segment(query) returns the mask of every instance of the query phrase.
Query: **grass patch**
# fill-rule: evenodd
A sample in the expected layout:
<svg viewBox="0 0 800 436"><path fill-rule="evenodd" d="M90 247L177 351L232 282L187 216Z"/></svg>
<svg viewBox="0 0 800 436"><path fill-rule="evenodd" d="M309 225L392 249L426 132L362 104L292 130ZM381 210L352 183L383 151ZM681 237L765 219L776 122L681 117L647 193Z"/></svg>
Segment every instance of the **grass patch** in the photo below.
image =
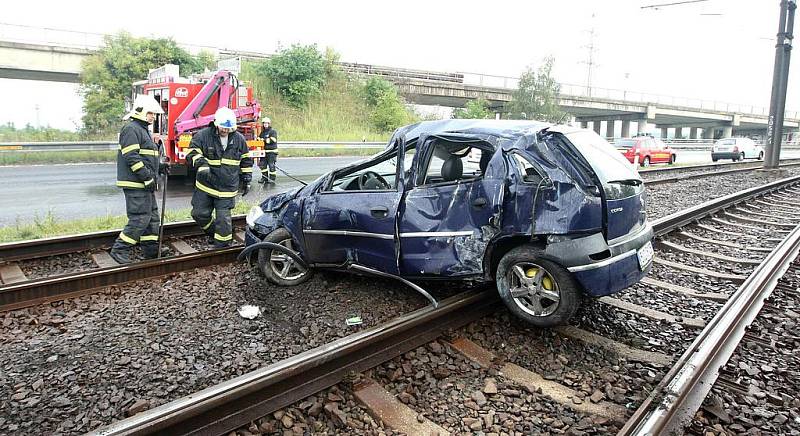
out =
<svg viewBox="0 0 800 436"><path fill-rule="evenodd" d="M359 95L360 82L345 75L329 78L320 94L310 101L306 108L300 109L290 106L273 88L268 79L255 73L253 65L249 63L244 63L241 78L253 83L255 93L262 106L262 114L271 118L273 127L279 132L279 141L306 141L310 140L325 141L387 141L391 133L381 132L374 128L370 120L370 110L363 99Z"/></svg>
<svg viewBox="0 0 800 436"><path fill-rule="evenodd" d="M88 150L84 151L54 151L32 152L0 152L0 166L15 165L50 164L77 163L112 162L116 160L117 151L113 150Z"/></svg>
<svg viewBox="0 0 800 436"><path fill-rule="evenodd" d="M53 212L49 212L43 216L35 216L31 222L22 222L18 219L16 223L10 226L0 227L0 243L68 235L108 230L122 229L128 220L125 215L108 215L99 217L69 220L59 219ZM190 207L185 209L167 210L165 214L165 223L191 220ZM236 206L233 210L233 214L245 214L258 201L238 200Z"/></svg>

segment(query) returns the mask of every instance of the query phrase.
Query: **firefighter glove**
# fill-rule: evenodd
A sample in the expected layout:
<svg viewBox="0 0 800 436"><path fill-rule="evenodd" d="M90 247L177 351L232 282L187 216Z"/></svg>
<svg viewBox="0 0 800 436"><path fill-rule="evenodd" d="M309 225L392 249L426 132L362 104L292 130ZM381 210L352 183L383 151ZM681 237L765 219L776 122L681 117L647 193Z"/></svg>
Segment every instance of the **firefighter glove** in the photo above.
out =
<svg viewBox="0 0 800 436"><path fill-rule="evenodd" d="M154 192L156 189L156 183L154 179L150 178L151 179L147 179L144 183L145 187L145 191L146 190L150 192Z"/></svg>
<svg viewBox="0 0 800 436"><path fill-rule="evenodd" d="M242 196L246 196L249 193L250 189L250 184L248 183L242 183L242 189L241 187Z"/></svg>
<svg viewBox="0 0 800 436"><path fill-rule="evenodd" d="M202 183L209 184L210 182L210 168L208 165L204 165L199 168L198 169L196 175L196 179Z"/></svg>
<svg viewBox="0 0 800 436"><path fill-rule="evenodd" d="M165 175L169 175L170 171L169 164L166 162L160 162L159 165L159 174Z"/></svg>

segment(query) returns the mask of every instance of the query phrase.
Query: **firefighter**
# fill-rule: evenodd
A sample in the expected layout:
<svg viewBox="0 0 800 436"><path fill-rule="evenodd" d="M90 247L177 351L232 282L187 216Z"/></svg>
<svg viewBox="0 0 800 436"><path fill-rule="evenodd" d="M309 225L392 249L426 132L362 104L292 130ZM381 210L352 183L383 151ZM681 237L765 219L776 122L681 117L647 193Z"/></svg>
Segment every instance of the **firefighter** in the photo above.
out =
<svg viewBox="0 0 800 436"><path fill-rule="evenodd" d="M141 243L143 256L148 260L158 257L159 214L155 194L157 174L167 170L165 165L160 164L159 147L153 140L148 126L153 123L156 114L163 113L160 105L151 96L139 95L135 100L131 112L123 118L132 120L122 128L119 137L119 149L117 159L117 186L123 188L126 204L127 223L109 251L111 256L117 263L126 264L131 262L131 251L134 245Z"/></svg>
<svg viewBox="0 0 800 436"><path fill-rule="evenodd" d="M195 221L208 235L210 244L215 248L222 248L231 245L232 237L231 209L235 206L235 198L241 185L243 196L249 193L253 162L244 136L236 131L237 121L234 112L225 106L216 111L213 124L194 135L190 143L186 159L196 171L195 190L192 199L192 216ZM212 211L216 216L212 221Z"/></svg>
<svg viewBox="0 0 800 436"><path fill-rule="evenodd" d="M258 183L264 183L269 182L274 183L277 176L276 165L278 150L277 138L278 134L276 130L271 127L271 122L270 118L266 117L262 120L263 125L263 129L259 136L260 139L264 141L264 148L266 155L264 159L259 161L259 166L262 171L262 176Z"/></svg>

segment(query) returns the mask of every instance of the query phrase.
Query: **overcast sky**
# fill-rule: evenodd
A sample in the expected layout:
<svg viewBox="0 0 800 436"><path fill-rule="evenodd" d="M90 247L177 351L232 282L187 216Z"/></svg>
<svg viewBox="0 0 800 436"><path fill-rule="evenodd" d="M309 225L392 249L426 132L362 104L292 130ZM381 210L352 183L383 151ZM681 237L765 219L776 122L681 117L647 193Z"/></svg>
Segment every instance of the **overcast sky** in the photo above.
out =
<svg viewBox="0 0 800 436"><path fill-rule="evenodd" d="M334 47L344 61L451 72L470 72L516 77L529 65L537 65L545 55L556 58L555 77L562 83L586 85L590 42L594 44L592 86L769 107L779 0L713 0L646 10L641 7L679 0L441 1L306 1L217 4L199 7L183 1L126 3L124 7L112 8L105 2L67 2L46 0L33 2L13 2L4 6L1 23L102 33L125 30L137 36L169 36L182 43L266 52L297 43ZM80 120L80 101L74 85L0 79L4 104L0 108L0 122L36 123L37 104L40 124L73 129ZM66 39L66 35L42 30L31 32L0 24L0 39ZM794 55L786 109L800 109L799 59ZM76 33L76 38L93 39Z"/></svg>

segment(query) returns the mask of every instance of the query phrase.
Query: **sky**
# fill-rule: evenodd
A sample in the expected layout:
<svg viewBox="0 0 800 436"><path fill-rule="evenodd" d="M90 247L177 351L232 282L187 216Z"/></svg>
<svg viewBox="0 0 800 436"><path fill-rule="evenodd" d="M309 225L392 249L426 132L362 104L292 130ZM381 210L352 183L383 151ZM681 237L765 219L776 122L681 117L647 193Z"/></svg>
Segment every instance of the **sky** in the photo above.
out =
<svg viewBox="0 0 800 436"><path fill-rule="evenodd" d="M5 6L0 22L0 40L9 39L70 44L98 41L98 36L45 30L49 28L101 34L125 30L136 36L170 37L183 44L268 52L297 43L331 47L341 54L342 61L428 70L517 77L528 67L536 67L546 55L555 57L554 75L560 83L586 86L589 74L588 59L592 52L591 85L599 97L605 88L769 107L780 0L712 0L655 8L642 8L650 5L677 2L673 0L468 1L306 1L241 3L227 11L225 5L197 7L186 1L162 2L148 10L147 3L134 15L129 6L111 9L106 2L68 2L43 0L35 2L13 2ZM81 101L75 85L0 79L0 92L6 104L0 106L0 124L11 120L20 127L27 123L43 125L71 129L80 125ZM787 110L800 110L800 61L795 54L788 90ZM34 30L10 25L36 26Z"/></svg>

